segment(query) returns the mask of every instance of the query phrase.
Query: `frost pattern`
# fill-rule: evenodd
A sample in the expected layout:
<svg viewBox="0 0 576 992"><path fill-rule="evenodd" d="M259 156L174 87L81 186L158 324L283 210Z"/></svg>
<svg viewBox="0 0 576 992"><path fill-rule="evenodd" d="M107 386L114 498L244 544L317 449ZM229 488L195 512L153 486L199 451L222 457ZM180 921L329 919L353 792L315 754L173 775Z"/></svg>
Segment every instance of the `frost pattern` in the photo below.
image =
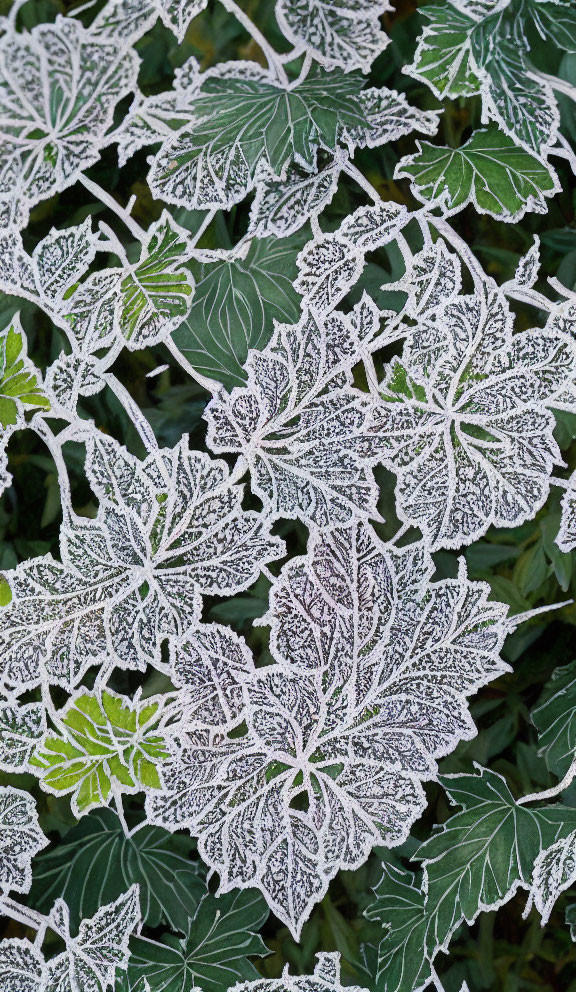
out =
<svg viewBox="0 0 576 992"><path fill-rule="evenodd" d="M10 891L25 893L29 891L32 879L30 862L35 855L47 845L48 841L39 827L37 813L33 797L21 790L10 787L0 787L0 886L4 894Z"/></svg>
<svg viewBox="0 0 576 992"><path fill-rule="evenodd" d="M506 668L497 656L506 630L503 606L487 602L487 586L468 582L463 571L457 580L429 585L433 564L421 546L399 552L382 544L365 524L360 524L313 539L308 555L285 566L272 591L270 613L260 622L272 624L271 647L276 664L254 671L230 666L227 678L237 680L236 726L247 725L241 737L230 731L230 706L219 727L207 720L202 678L190 685L187 723L173 736L172 757L163 767L164 793L147 797L149 820L172 829L186 827L198 837L201 857L219 873L222 893L237 887L260 887L275 912L298 937L301 926L337 871L362 865L374 844L401 844L425 804L420 782L435 775L435 760L475 733L464 699ZM184 729L195 718L197 728Z"/></svg>
<svg viewBox="0 0 576 992"><path fill-rule="evenodd" d="M289 975L289 966L286 965L281 979L264 979L251 982L239 983L234 986L230 992L342 992L344 987L341 983L340 968L340 955L336 953L319 953L316 958L316 962L313 974L309 976L298 977ZM352 992L367 992L357 986L350 986L345 987Z"/></svg>

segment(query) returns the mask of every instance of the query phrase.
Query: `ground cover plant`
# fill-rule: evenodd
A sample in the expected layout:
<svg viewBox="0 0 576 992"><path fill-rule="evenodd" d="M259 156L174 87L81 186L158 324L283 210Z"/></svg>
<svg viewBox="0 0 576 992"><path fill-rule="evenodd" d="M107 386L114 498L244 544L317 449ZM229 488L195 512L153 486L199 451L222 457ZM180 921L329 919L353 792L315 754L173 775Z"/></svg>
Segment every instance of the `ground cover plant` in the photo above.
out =
<svg viewBox="0 0 576 992"><path fill-rule="evenodd" d="M575 202L576 5L570 0L398 0L94 0L0 0L0 984L1 992L362 992L576 990L576 249Z"/></svg>

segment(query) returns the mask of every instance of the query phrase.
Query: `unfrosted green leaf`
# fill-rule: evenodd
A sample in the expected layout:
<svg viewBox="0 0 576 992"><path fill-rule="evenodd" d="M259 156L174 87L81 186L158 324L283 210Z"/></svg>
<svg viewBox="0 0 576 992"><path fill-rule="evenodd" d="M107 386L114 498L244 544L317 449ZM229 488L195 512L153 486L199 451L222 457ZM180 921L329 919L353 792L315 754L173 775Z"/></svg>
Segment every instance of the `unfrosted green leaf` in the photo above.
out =
<svg viewBox="0 0 576 992"><path fill-rule="evenodd" d="M290 323L298 319L300 298L293 286L298 273L296 259L306 239L302 234L280 240L273 237L253 241L245 258L228 259L196 267L197 282L195 298L189 315L173 335L174 343L194 368L219 381L227 388L245 384L246 376L243 367L250 349L262 349L272 336L274 320Z"/></svg>
<svg viewBox="0 0 576 992"><path fill-rule="evenodd" d="M114 901L133 884L138 883L142 920L153 928L165 920L172 929L185 931L189 917L193 917L206 888L197 862L191 861L188 856L194 845L190 838L170 834L161 828L144 826L127 838L117 815L110 810L103 809L84 817L56 847L35 859L31 897L36 908L46 913L56 898L63 898L69 907L73 926L77 926L82 919L93 916L101 905Z"/></svg>
<svg viewBox="0 0 576 992"><path fill-rule="evenodd" d="M15 426L24 410L38 407L49 409L49 403L39 384L39 373L27 357L25 339L18 317L0 334L0 427Z"/></svg>
<svg viewBox="0 0 576 992"><path fill-rule="evenodd" d="M561 778L567 771L576 753L576 661L556 669L551 678L546 684L538 705L533 711L532 718L539 734L540 754L545 758L548 768Z"/></svg>
<svg viewBox="0 0 576 992"><path fill-rule="evenodd" d="M189 926L187 935L182 941L168 936L164 944L142 937L131 940L131 956L128 974L130 992L145 992L147 982L151 992L186 992L196 986L207 992L225 992L239 981L248 981L258 978L258 972L249 959L265 955L269 951L257 932L266 920L269 911L262 896L253 891L246 890L228 893L217 898L212 895L205 896Z"/></svg>

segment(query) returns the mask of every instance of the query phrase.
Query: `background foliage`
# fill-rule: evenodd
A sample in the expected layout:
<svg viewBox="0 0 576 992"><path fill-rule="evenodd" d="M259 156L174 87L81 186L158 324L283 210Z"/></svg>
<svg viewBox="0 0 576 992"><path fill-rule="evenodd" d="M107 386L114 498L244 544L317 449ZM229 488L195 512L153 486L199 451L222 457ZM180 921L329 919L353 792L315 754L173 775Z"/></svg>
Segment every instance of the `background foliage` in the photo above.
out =
<svg viewBox="0 0 576 992"><path fill-rule="evenodd" d="M116 814L100 809L76 824L68 800L45 795L32 776L0 775L0 780L34 792L42 828L54 845L36 858L30 904L44 911L56 896L65 895L76 923L144 877L149 879L145 937L157 939L181 918L196 917L185 945L193 963L185 974L181 948L168 948L175 990L183 974L209 992L257 975L278 977L287 961L296 973L311 973L317 951L340 951L345 982L374 988L374 947L381 937L381 923L363 916L381 876L381 864L417 868L409 859L434 827L454 813L441 786L428 784L429 808L402 849L375 850L361 870L340 874L305 926L299 945L251 893L233 893L223 926L240 927L237 969L230 975L219 970L218 932L211 931L212 946L193 957L203 929L211 930L216 910L189 837L150 827L135 834L131 846L119 830ZM524 625L508 639L504 654L514 671L492 683L473 699L471 709L479 734L441 762L441 773L472 772L473 761L503 774L516 795L543 789L555 781L539 751L531 714L555 668L573 661L576 606L572 603ZM576 949L563 918L576 893L562 895L545 930L534 910L523 920L525 894L520 892L500 911L483 914L471 928L462 925L452 942L450 960L440 955L436 964L447 992L457 992L465 980L471 990L576 990ZM464 551L470 578L489 581L494 597L516 612L576 598L575 556L560 552L553 541L559 527L561 490L556 490L535 520L515 529L493 530ZM558 162L563 191L549 201L546 215L529 214L518 224L503 224L468 207L450 221L498 283L509 279L537 233L541 238L542 279L555 275L569 288L576 286L576 234L573 181L566 163ZM8 446L13 483L0 502L0 569L8 569L30 557L50 552L57 556L61 515L57 475L51 457L33 432L16 433ZM205 451L202 414L208 395L174 365L151 379L145 376L169 360L162 345L134 353L124 350L113 369L152 423L160 444L174 445L184 430L190 433L192 446ZM213 2L192 22L181 45L159 21L136 47L143 61L139 80L146 95L169 87L174 69L193 54L204 68L228 59L260 59L259 51L240 25L217 3ZM239 265L231 280L235 306L263 332L274 316L295 319L298 301L293 285L296 254L310 233L308 228L294 237L278 264L267 250ZM393 42L372 66L368 85L386 85L407 93L412 104L427 110L441 106L428 89L400 71L413 60L421 20L413 0L398 0L395 11L383 19ZM140 151L121 169L114 149L107 149L88 175L123 202L135 195L134 217L147 226L162 213L144 181L147 151ZM263 577L249 591L223 601L208 599L204 619L227 623L244 634L257 659L267 660L267 630L250 624L266 611L269 582ZM30 248L54 226L77 224L89 215L106 220L106 209L78 184L35 208L24 241ZM391 146L358 152L355 163L385 199L417 207L407 180L392 179L397 160L416 149L412 135ZM2 326L20 308L32 358L43 368L56 358L63 344L45 316L32 305L4 297L0 302ZM108 391L82 403L95 422L142 455L141 443L118 400ZM459 147L480 124L479 97L446 103L436 143ZM247 231L250 197L239 206L218 215L200 241L201 247L230 247ZM399 277L403 269L396 249L390 247L374 252L361 280L378 301L379 287ZM82 453L66 446L74 506L83 515L93 515L96 508L82 472ZM325 216L331 229L363 201L362 192L343 176ZM20 11L21 23L29 28L81 5L63 0L33 0ZM243 7L280 50L287 44L276 28L270 0L244 0ZM555 433L570 472L576 468L576 417L561 413ZM200 314L206 317L220 288L211 275L195 271L199 286L189 324ZM376 526L383 538L396 531L392 485L380 469L381 511L388 523ZM260 313L253 299L255 278L262 285L271 272L282 275L283 295L272 289L272 306ZM293 554L305 553L305 530L296 522L283 522L279 531ZM576 85L576 55L539 67ZM459 551L436 553L437 579L456 575ZM133 695L143 678L136 673L116 673L114 690ZM559 95L565 133L575 133L576 109ZM202 217L179 209L174 216L192 231ZM3 936L24 936L24 926L5 921ZM564 795L564 804L576 810L576 782ZM152 673L143 689L155 692L163 676ZM516 303L521 328L531 326L531 316Z"/></svg>

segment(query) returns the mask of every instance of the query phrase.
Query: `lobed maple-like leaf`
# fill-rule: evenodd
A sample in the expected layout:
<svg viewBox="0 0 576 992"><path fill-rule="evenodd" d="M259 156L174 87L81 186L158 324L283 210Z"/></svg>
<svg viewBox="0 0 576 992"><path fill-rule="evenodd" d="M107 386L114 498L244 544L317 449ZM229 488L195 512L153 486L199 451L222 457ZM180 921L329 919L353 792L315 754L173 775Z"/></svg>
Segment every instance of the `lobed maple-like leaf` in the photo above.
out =
<svg viewBox="0 0 576 992"><path fill-rule="evenodd" d="M340 954L335 952L319 952L316 956L316 962L313 974L304 976L294 976L289 973L289 965L285 966L282 977L278 979L262 979L235 985L230 992L343 992L344 988L348 989L352 992L367 992L357 986L342 985L340 970Z"/></svg>
<svg viewBox="0 0 576 992"><path fill-rule="evenodd" d="M93 23L91 29L96 36L113 39L120 38L133 42L148 31L159 17L165 26L171 30L182 44L190 21L206 8L208 0L108 0Z"/></svg>
<svg viewBox="0 0 576 992"><path fill-rule="evenodd" d="M420 781L435 775L435 758L451 751L458 740L474 735L464 697L505 669L497 654L506 632L501 605L486 602L487 588L465 578L429 585L433 565L421 546L399 552L382 545L366 525L360 524L312 539L309 555L288 565L274 586L270 614L262 621L272 623L271 647L277 663L250 673L242 668L237 678L247 703L237 710L236 726L246 728L240 735L230 728L228 710L220 727L210 727L203 714L203 697L198 696L198 712L188 708L190 731L183 727L171 744L172 756L163 766L163 790L147 799L148 819L171 830L186 826L197 837L201 856L219 874L223 893L237 887L259 887L273 910L296 934L338 870L359 867L374 845L401 843L425 804Z"/></svg>
<svg viewBox="0 0 576 992"><path fill-rule="evenodd" d="M202 453L189 451L186 435L175 448L160 450L141 462L116 442L97 432L88 440L87 477L101 504L94 520L67 513L61 532L61 563L48 556L28 560L6 574L13 594L10 604L0 610L1 671L3 680L22 689L45 680L70 688L77 685L88 667L98 663L108 670L115 665L142 670L149 664L161 665L161 641L170 635L181 636L198 620L202 593L230 595L254 583L263 563L283 556L283 542L269 535L267 522L257 512L241 510L242 487L230 485L227 465Z"/></svg>
<svg viewBox="0 0 576 992"><path fill-rule="evenodd" d="M407 341L402 357L389 363L382 386L382 417L378 433L386 463L398 474L397 511L401 519L421 528L431 547L457 547L481 537L491 524L510 528L532 517L547 499L551 469L562 461L553 433L555 423L552 408L576 411L574 388L576 351L573 340L559 331L534 329L513 335L511 312L504 296L488 284L473 296L454 296L433 311L423 312Z"/></svg>
<svg viewBox="0 0 576 992"><path fill-rule="evenodd" d="M3 992L41 992L45 979L45 962L40 950L28 940L17 938L4 938L0 943L0 981Z"/></svg>
<svg viewBox="0 0 576 992"><path fill-rule="evenodd" d="M164 739L158 727L161 715L162 697L131 700L106 690L97 695L83 690L70 699L63 710L57 714L58 733L48 732L37 747L31 763L39 772L42 789L56 795L72 793L71 808L78 818L96 807L108 805L113 795L158 789L161 783L159 765L168 755Z"/></svg>
<svg viewBox="0 0 576 992"><path fill-rule="evenodd" d="M0 702L0 766L4 771L17 772L29 770L30 759L37 744L41 739L46 729L45 711L43 705L39 703L19 704L13 701Z"/></svg>
<svg viewBox="0 0 576 992"><path fill-rule="evenodd" d="M40 24L28 33L17 34L10 29L0 41L0 197L20 203L25 215L30 207L73 184L83 170L98 161L106 134L111 126L115 105L135 87L139 59L134 52L117 41L100 41L76 20L59 16L53 24Z"/></svg>

